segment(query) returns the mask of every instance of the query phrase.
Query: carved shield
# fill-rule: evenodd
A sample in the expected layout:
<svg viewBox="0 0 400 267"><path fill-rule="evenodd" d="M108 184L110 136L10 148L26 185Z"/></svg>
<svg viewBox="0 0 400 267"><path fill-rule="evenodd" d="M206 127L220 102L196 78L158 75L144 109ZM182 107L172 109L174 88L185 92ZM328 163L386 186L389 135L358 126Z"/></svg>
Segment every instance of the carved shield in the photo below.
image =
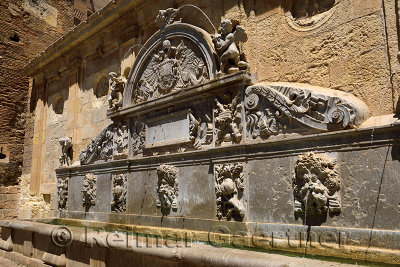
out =
<svg viewBox="0 0 400 267"><path fill-rule="evenodd" d="M174 88L176 84L178 79L178 75L176 73L176 63L174 59L168 59L163 62L159 64L158 69L159 73L158 80L158 87L163 93L167 93L168 92Z"/></svg>

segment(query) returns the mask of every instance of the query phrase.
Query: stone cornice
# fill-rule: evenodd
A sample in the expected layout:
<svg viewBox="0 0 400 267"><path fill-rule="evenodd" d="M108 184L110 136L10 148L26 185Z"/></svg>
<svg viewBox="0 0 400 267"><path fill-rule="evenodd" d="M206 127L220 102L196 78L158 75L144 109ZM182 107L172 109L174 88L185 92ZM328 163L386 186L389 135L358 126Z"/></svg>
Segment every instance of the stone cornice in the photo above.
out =
<svg viewBox="0 0 400 267"><path fill-rule="evenodd" d="M132 13L140 9L145 5L156 0L112 0L104 8L98 11L76 27L71 30L56 41L46 49L36 56L24 66L25 73L29 76L34 76L46 66L68 51L77 46L92 36L103 31L108 26L112 25L112 23L123 18L125 13L129 11Z"/></svg>

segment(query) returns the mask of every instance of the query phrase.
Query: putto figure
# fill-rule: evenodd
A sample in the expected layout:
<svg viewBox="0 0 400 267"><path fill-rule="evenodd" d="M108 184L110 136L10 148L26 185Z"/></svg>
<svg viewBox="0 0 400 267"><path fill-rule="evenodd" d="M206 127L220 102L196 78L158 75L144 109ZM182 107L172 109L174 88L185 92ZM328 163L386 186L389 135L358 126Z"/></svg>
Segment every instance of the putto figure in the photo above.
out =
<svg viewBox="0 0 400 267"><path fill-rule="evenodd" d="M114 72L110 72L109 75L109 84L111 92L108 100L110 109L115 111L122 107L123 103L123 93L125 88L126 82L127 82L125 77L121 75L118 75Z"/></svg>
<svg viewBox="0 0 400 267"><path fill-rule="evenodd" d="M220 59L220 74L227 73L232 73L236 72L240 70L249 70L250 68L248 63L240 59L241 54L239 50L238 45L240 42L245 43L248 39L247 34L243 27L239 26L233 27L231 20L223 20L221 23L221 28L219 32L213 37L213 42L218 55Z"/></svg>

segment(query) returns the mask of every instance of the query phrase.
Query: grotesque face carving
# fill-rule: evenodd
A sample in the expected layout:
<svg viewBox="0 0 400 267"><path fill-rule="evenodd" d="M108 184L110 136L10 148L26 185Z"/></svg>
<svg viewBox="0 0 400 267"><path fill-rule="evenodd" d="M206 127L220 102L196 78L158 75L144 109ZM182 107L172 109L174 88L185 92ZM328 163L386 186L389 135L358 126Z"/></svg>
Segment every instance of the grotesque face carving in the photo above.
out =
<svg viewBox="0 0 400 267"><path fill-rule="evenodd" d="M340 176L337 170L337 166L336 161L324 156L318 156L312 153L300 156L296 162L295 173L293 180L294 186L295 208L295 213L296 217L302 217L306 222L308 216L326 216L326 214L335 215L341 212L339 191L341 186Z"/></svg>

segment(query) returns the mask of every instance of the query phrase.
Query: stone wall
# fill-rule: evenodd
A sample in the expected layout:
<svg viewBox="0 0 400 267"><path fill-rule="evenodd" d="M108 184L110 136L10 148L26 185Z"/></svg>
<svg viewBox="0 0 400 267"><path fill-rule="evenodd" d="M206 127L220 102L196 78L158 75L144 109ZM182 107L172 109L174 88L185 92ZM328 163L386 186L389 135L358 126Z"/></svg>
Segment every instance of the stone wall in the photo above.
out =
<svg viewBox="0 0 400 267"><path fill-rule="evenodd" d="M11 186L9 190L14 190L19 185L21 173L29 174L31 165L34 122L35 114L30 110L35 104L33 98L31 108L28 107L28 100L30 80L24 73L23 66L37 54L50 45L62 35L75 26L74 21L74 1L59 1L53 0L47 1L41 0L37 1L27 0L9 0L0 2L0 124L0 185L4 186L0 194L1 205L0 210L0 219L16 216L15 212L10 212L6 209L18 207L12 202L6 202L12 195L6 194L7 186ZM101 6L97 6L98 9L106 4L102 1ZM17 193L12 193L13 200Z"/></svg>
<svg viewBox="0 0 400 267"><path fill-rule="evenodd" d="M396 1L385 1L384 7L380 0L355 0L326 1L317 8L306 12L293 1L238 1L234 0L220 1L199 0L195 1L130 1L118 0L114 4L115 9L109 8L91 17L87 24L78 26L74 33L70 33L51 48L37 62L30 74L35 80L32 96L32 113L36 115L33 137L32 154L28 150L26 157L25 173L31 173L31 188L33 192L54 196L56 188L55 168L60 167L61 146L57 143L59 138L71 137L73 144L73 163L78 162L79 154L110 122L106 115L108 106L107 99L110 92L102 87L107 81L107 74L112 71L127 76L137 54L142 46L157 29L154 22L158 10L192 4L202 9L210 20L195 9L188 6L182 9L179 15L183 22L193 24L213 34L223 18L227 18L245 27L250 39L240 46L258 81L298 82L335 89L353 94L367 104L373 116L395 113L398 97L395 78L390 84L388 77L397 64Z"/></svg>

